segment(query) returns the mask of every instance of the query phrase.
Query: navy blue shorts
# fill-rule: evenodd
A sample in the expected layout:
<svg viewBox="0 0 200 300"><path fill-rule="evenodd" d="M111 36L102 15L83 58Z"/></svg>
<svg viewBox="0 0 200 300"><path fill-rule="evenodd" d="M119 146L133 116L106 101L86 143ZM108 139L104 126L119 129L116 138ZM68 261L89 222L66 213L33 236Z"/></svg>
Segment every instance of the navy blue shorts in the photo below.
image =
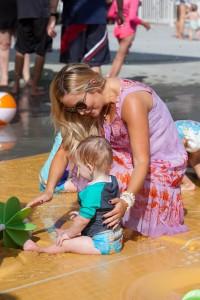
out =
<svg viewBox="0 0 200 300"><path fill-rule="evenodd" d="M108 41L108 35L106 25L102 24L73 24L62 27L61 36L60 62L67 63L76 63L83 62L95 67L95 66L99 66L110 63L110 55Z"/></svg>
<svg viewBox="0 0 200 300"><path fill-rule="evenodd" d="M18 52L22 54L29 53L35 53L43 57L50 47L52 40L47 34L47 30L48 18L28 18L26 19L22 19L18 20L17 30L16 37L16 43L15 47Z"/></svg>

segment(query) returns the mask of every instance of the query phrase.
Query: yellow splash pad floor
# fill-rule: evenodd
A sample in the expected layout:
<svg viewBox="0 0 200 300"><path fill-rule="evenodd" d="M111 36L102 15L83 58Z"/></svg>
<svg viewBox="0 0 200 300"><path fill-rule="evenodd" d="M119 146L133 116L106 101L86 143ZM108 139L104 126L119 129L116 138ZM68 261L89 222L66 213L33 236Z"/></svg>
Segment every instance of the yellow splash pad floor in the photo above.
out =
<svg viewBox="0 0 200 300"><path fill-rule="evenodd" d="M196 191L184 193L184 202L186 210L185 222L189 228L189 232L170 237L166 236L156 239L140 237L126 232L126 241L123 251L119 254L108 256L95 256L71 254L60 254L56 255L40 254L10 249L0 248L0 299L7 300L54 300L58 299L117 300L180 300L187 291L200 288L200 187ZM37 156L14 160L0 163L0 201L6 201L9 197L14 195L20 198L21 203L25 204L38 194L38 172L47 155L37 155ZM46 231L55 221L63 222L67 221L67 212L76 205L76 194L61 194L55 196L53 201L34 210L32 216L32 220L38 227L34 234L41 245L47 245L55 239L55 233Z"/></svg>

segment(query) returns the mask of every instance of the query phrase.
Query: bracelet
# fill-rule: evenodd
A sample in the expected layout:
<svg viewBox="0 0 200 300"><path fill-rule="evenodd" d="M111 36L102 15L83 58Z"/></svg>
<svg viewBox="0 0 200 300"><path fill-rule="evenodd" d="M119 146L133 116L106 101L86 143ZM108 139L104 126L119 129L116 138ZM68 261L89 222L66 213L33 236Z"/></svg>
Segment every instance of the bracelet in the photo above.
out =
<svg viewBox="0 0 200 300"><path fill-rule="evenodd" d="M135 200L135 195L131 192L125 191L120 195L120 199L124 200L127 204L128 205L127 210L131 208L134 204Z"/></svg>

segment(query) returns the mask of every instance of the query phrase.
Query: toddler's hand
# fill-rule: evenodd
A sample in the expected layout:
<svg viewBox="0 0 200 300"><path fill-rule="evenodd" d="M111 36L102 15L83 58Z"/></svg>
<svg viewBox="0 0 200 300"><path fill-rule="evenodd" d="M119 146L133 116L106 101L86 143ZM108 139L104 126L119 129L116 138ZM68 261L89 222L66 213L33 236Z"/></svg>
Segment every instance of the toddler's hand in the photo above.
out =
<svg viewBox="0 0 200 300"><path fill-rule="evenodd" d="M45 192L43 193L30 202L28 203L26 207L34 207L40 205L42 205L44 203L52 200L53 194L52 192Z"/></svg>
<svg viewBox="0 0 200 300"><path fill-rule="evenodd" d="M62 232L58 235L58 236L56 240L56 245L60 247L61 247L64 241L65 240L69 240L70 238L67 233L66 231Z"/></svg>

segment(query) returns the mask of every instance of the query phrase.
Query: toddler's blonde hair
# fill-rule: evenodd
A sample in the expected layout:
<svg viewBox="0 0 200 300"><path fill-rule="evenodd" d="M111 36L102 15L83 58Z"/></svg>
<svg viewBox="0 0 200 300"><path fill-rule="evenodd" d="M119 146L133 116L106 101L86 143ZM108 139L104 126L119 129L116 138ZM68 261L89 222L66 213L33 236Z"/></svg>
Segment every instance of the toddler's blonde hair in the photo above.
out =
<svg viewBox="0 0 200 300"><path fill-rule="evenodd" d="M107 174L109 173L113 160L113 155L111 146L107 140L105 138L97 136L91 136L87 138L80 142L75 153L75 159L76 161L86 165L89 164L98 170L106 173Z"/></svg>

